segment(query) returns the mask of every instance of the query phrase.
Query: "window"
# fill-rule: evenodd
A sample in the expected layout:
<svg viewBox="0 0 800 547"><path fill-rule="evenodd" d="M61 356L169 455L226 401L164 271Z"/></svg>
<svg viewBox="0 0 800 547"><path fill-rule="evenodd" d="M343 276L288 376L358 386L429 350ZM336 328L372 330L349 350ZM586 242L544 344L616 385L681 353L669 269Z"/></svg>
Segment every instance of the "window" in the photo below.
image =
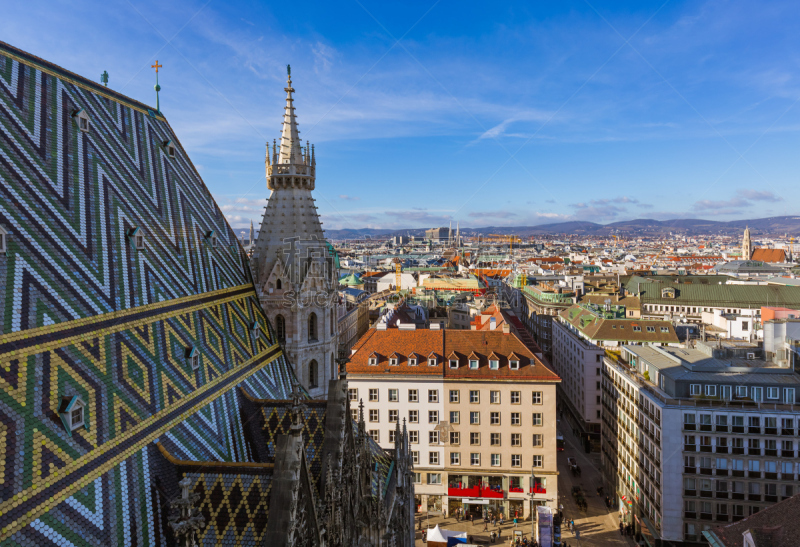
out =
<svg viewBox="0 0 800 547"><path fill-rule="evenodd" d="M751 396L753 401L759 402L763 401L763 388L761 387L752 387L751 390Z"/></svg>
<svg viewBox="0 0 800 547"><path fill-rule="evenodd" d="M521 393L518 391L512 391L510 395L511 403L512 404L520 404L521 402Z"/></svg>
<svg viewBox="0 0 800 547"><path fill-rule="evenodd" d="M690 384L690 395L694 396L696 395L700 395L701 393L701 385L699 384Z"/></svg>
<svg viewBox="0 0 800 547"><path fill-rule="evenodd" d="M449 397L450 403L459 403L460 401L460 392L457 390L450 390L449 393Z"/></svg>
<svg viewBox="0 0 800 547"><path fill-rule="evenodd" d="M90 127L88 115L83 108L81 108L73 112L72 116L76 124L81 132L88 132Z"/></svg>
<svg viewBox="0 0 800 547"><path fill-rule="evenodd" d="M434 445L439 444L439 431L429 431L429 444Z"/></svg>
<svg viewBox="0 0 800 547"><path fill-rule="evenodd" d="M499 361L497 360L489 360L489 368L492 370L498 370L499 368Z"/></svg>
<svg viewBox="0 0 800 547"><path fill-rule="evenodd" d="M276 315L276 327L278 339L281 341L285 341L286 335L285 318L281 315Z"/></svg>
<svg viewBox="0 0 800 547"><path fill-rule="evenodd" d="M379 401L379 390L376 388L370 388L369 391L369 401L371 402L375 402Z"/></svg>
<svg viewBox="0 0 800 547"><path fill-rule="evenodd" d="M394 443L395 442L396 432L395 430L389 430L389 441L390 443Z"/></svg>
<svg viewBox="0 0 800 547"><path fill-rule="evenodd" d="M419 421L418 411L416 410L410 410L409 413L409 423L418 423Z"/></svg>
<svg viewBox="0 0 800 547"><path fill-rule="evenodd" d="M358 389L356 388L352 388L348 389L348 396L350 401L357 401L358 399Z"/></svg>
<svg viewBox="0 0 800 547"><path fill-rule="evenodd" d="M715 385L706 385L705 388L705 395L708 397L716 397L717 390L717 386Z"/></svg>
<svg viewBox="0 0 800 547"><path fill-rule="evenodd" d="M398 359L395 357L390 357L389 360L389 365L392 366L397 366L398 364Z"/></svg>
<svg viewBox="0 0 800 547"><path fill-rule="evenodd" d="M416 389L409 389L408 392L408 402L418 402L418 390Z"/></svg>
<svg viewBox="0 0 800 547"><path fill-rule="evenodd" d="M377 430L369 430L369 434L373 441L377 443L379 442L379 431Z"/></svg>
<svg viewBox="0 0 800 547"><path fill-rule="evenodd" d="M472 369L478 369L479 367L479 361L477 360L469 360L469 368Z"/></svg>
<svg viewBox="0 0 800 547"><path fill-rule="evenodd" d="M477 390L471 390L469 395L470 399L470 403L479 403L480 401L479 393L481 393Z"/></svg>
<svg viewBox="0 0 800 547"><path fill-rule="evenodd" d="M501 398L500 391L490 391L490 403L493 404L500 404L501 400Z"/></svg>
<svg viewBox="0 0 800 547"><path fill-rule="evenodd" d="M774 400L779 399L779 388L775 387L768 387L767 390L767 399L771 399Z"/></svg>
<svg viewBox="0 0 800 547"><path fill-rule="evenodd" d="M519 360L510 360L509 362L509 366L511 370L518 370L519 368Z"/></svg>
<svg viewBox="0 0 800 547"><path fill-rule="evenodd" d="M409 433L409 442L412 443L417 444L419 441L419 432L415 430L410 430Z"/></svg>
<svg viewBox="0 0 800 547"><path fill-rule="evenodd" d="M129 230L128 235L129 239L133 244L135 249L140 250L145 250L144 240L144 236L139 227L134 227Z"/></svg>
<svg viewBox="0 0 800 547"><path fill-rule="evenodd" d="M414 472L414 479L413 479L415 484L421 484L421 474L422 473ZM419 462L418 452L412 452L412 460L414 464L418 464Z"/></svg>
<svg viewBox="0 0 800 547"><path fill-rule="evenodd" d="M317 318L316 314L312 312L308 318L308 341L317 341Z"/></svg>
<svg viewBox="0 0 800 547"><path fill-rule="evenodd" d="M736 389L736 397L741 398L746 398L748 394L748 387L746 386L737 386Z"/></svg>
<svg viewBox="0 0 800 547"><path fill-rule="evenodd" d="M641 327L637 325L633 325L632 329L633 329L634 332L641 332Z"/></svg>
<svg viewBox="0 0 800 547"><path fill-rule="evenodd" d="M478 412L470 412L470 424L475 425L479 425L480 423L480 413Z"/></svg>
<svg viewBox="0 0 800 547"><path fill-rule="evenodd" d="M478 432L471 432L470 435L470 444L473 445L480 445L480 433Z"/></svg>
<svg viewBox="0 0 800 547"><path fill-rule="evenodd" d="M310 360L308 371L309 385L310 388L314 388L318 387L318 366L316 360Z"/></svg>
<svg viewBox="0 0 800 547"><path fill-rule="evenodd" d="M491 433L490 436L490 444L493 446L500 446L501 444L501 434L499 433Z"/></svg>
<svg viewBox="0 0 800 547"><path fill-rule="evenodd" d="M534 427L535 426L542 426L542 414L540 413L533 413L532 418Z"/></svg>
<svg viewBox="0 0 800 547"><path fill-rule="evenodd" d="M480 453L471 453L470 456L470 462L472 466L479 466L480 464Z"/></svg>
<svg viewBox="0 0 800 547"><path fill-rule="evenodd" d="M453 369L457 369L459 364L457 359L450 359L449 362L449 368Z"/></svg>
<svg viewBox="0 0 800 547"><path fill-rule="evenodd" d="M460 433L456 431L451 431L450 434L450 444L453 445L459 445L460 443Z"/></svg>
<svg viewBox="0 0 800 547"><path fill-rule="evenodd" d="M655 327L651 326L646 326L646 331L650 333L655 333Z"/></svg>
<svg viewBox="0 0 800 547"><path fill-rule="evenodd" d="M431 403L438 403L438 390L428 390L428 402Z"/></svg>
<svg viewBox="0 0 800 547"><path fill-rule="evenodd" d="M533 434L533 447L542 447L543 445L543 436L540 434Z"/></svg>
<svg viewBox="0 0 800 547"><path fill-rule="evenodd" d="M429 411L429 423L438 423L439 421L438 415L438 411Z"/></svg>
<svg viewBox="0 0 800 547"><path fill-rule="evenodd" d="M460 465L460 453L458 452L451 452L450 455L450 465L451 465L455 466Z"/></svg>
<svg viewBox="0 0 800 547"><path fill-rule="evenodd" d="M450 411L450 421L452 424L456 424L460 423L460 412L458 411Z"/></svg>
<svg viewBox="0 0 800 547"><path fill-rule="evenodd" d="M660 327L661 332L664 333L669 333L669 328L667 327Z"/></svg>
<svg viewBox="0 0 800 547"><path fill-rule="evenodd" d="M429 464L432 465L439 465L439 452L437 451L431 451L433 452L429 452ZM429 478L430 476L432 474L429 474Z"/></svg>
<svg viewBox="0 0 800 547"><path fill-rule="evenodd" d="M532 392L532 404L542 404L542 392L537 391L533 391L535 392Z"/></svg>
<svg viewBox="0 0 800 547"><path fill-rule="evenodd" d="M200 369L200 355L198 351L195 347L186 348L186 354L187 363L192 371Z"/></svg>
<svg viewBox="0 0 800 547"><path fill-rule="evenodd" d="M539 468L543 467L543 456L541 455L534 455L533 458L533 467L535 468Z"/></svg>
<svg viewBox="0 0 800 547"><path fill-rule="evenodd" d="M430 357L428 360L428 366L436 366L437 364L437 359L434 357Z"/></svg>
<svg viewBox="0 0 800 547"><path fill-rule="evenodd" d="M511 467L522 467L522 455L520 454L511 454Z"/></svg>
<svg viewBox="0 0 800 547"><path fill-rule="evenodd" d="M795 388L783 388L783 403L787 404L791 404L795 403Z"/></svg>
<svg viewBox="0 0 800 547"><path fill-rule="evenodd" d="M377 357L370 357L368 361L368 364L372 366L378 365L377 364Z"/></svg>
<svg viewBox="0 0 800 547"><path fill-rule="evenodd" d="M379 422L379 410L375 409L370 409L369 412L369 421L372 422Z"/></svg>
<svg viewBox="0 0 800 547"><path fill-rule="evenodd" d="M392 402L398 402L399 400L399 390L397 389L389 389L388 391L389 397L389 401Z"/></svg>
<svg viewBox="0 0 800 547"><path fill-rule="evenodd" d="M353 408L352 410L351 408L351 417L353 421L358 421L359 419L358 413L358 409Z"/></svg>
<svg viewBox="0 0 800 547"><path fill-rule="evenodd" d="M491 412L490 415L490 425L500 425L500 412Z"/></svg>
<svg viewBox="0 0 800 547"><path fill-rule="evenodd" d="M491 464L491 466L499 467L501 464L501 459L500 454L491 454L490 460Z"/></svg>
<svg viewBox="0 0 800 547"><path fill-rule="evenodd" d="M521 414L518 412L515 412L511 413L511 425L517 425L517 426L521 425Z"/></svg>
<svg viewBox="0 0 800 547"><path fill-rule="evenodd" d="M417 361L416 357L409 357L408 361L408 365L411 366L417 366Z"/></svg>
<svg viewBox="0 0 800 547"><path fill-rule="evenodd" d="M389 422L392 423L397 423L398 421L398 410L389 410Z"/></svg>

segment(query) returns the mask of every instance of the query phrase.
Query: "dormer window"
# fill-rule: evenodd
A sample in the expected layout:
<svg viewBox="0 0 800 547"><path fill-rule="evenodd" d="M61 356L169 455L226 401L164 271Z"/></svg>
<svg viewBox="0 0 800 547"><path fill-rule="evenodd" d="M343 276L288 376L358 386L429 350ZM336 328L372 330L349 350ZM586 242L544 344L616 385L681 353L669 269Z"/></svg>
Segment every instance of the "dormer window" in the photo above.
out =
<svg viewBox="0 0 800 547"><path fill-rule="evenodd" d="M80 131L85 133L90 130L90 121L88 115L83 108L82 108L75 111L72 116L77 126Z"/></svg>
<svg viewBox="0 0 800 547"><path fill-rule="evenodd" d="M389 365L392 366L397 366L398 364L398 359L395 357L393 357L389 359Z"/></svg>
<svg viewBox="0 0 800 547"><path fill-rule="evenodd" d="M411 366L417 366L418 362L417 361L417 357L413 354L408 357L408 365Z"/></svg>
<svg viewBox="0 0 800 547"><path fill-rule="evenodd" d="M378 364L378 359L376 354L374 354L370 356L368 360L368 364L374 366Z"/></svg>
<svg viewBox="0 0 800 547"><path fill-rule="evenodd" d="M510 369L514 370L518 370L519 368L519 360L511 360L510 363Z"/></svg>
<svg viewBox="0 0 800 547"><path fill-rule="evenodd" d="M165 152L169 158L175 158L175 146L172 140L167 140L162 143L162 147Z"/></svg>
<svg viewBox="0 0 800 547"><path fill-rule="evenodd" d="M459 364L458 359L450 359L449 362L449 368L453 369L457 369Z"/></svg>
<svg viewBox="0 0 800 547"><path fill-rule="evenodd" d="M217 247L217 239L215 230L212 230L207 232L206 231L205 238L206 241L212 249Z"/></svg>
<svg viewBox="0 0 800 547"><path fill-rule="evenodd" d="M193 371L198 370L200 366L200 355L196 347L186 348L185 359L186 357L187 364Z"/></svg>
<svg viewBox="0 0 800 547"><path fill-rule="evenodd" d="M5 254L7 251L7 238L8 234L0 225L0 254Z"/></svg>
<svg viewBox="0 0 800 547"><path fill-rule="evenodd" d="M635 324L632 328L634 332L641 332L641 327L636 325Z"/></svg>
<svg viewBox="0 0 800 547"><path fill-rule="evenodd" d="M479 361L476 359L470 359L469 362L469 368L472 369L478 369L479 367Z"/></svg>
<svg viewBox="0 0 800 547"><path fill-rule="evenodd" d="M438 362L437 356L433 353L429 355L428 360L428 366L436 366Z"/></svg>
<svg viewBox="0 0 800 547"><path fill-rule="evenodd" d="M499 368L499 360L489 360L489 368L492 370L498 370Z"/></svg>
<svg viewBox="0 0 800 547"><path fill-rule="evenodd" d="M58 411L67 433L71 436L72 432L82 427L88 430L88 424L87 407L80 396L63 396Z"/></svg>
<svg viewBox="0 0 800 547"><path fill-rule="evenodd" d="M144 242L144 236L139 227L133 227L128 231L128 236L133 245L135 249L140 250L144 250L145 247Z"/></svg>

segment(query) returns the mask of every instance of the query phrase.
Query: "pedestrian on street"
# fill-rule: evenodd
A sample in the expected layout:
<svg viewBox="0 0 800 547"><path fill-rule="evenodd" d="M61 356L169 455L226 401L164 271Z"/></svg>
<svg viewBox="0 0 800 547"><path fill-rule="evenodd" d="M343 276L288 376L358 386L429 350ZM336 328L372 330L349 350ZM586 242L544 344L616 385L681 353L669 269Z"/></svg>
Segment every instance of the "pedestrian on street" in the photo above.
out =
<svg viewBox="0 0 800 547"><path fill-rule="evenodd" d="M517 517L515 516L513 520L514 522L514 528L518 527L517 526Z"/></svg>
<svg viewBox="0 0 800 547"><path fill-rule="evenodd" d="M621 521L619 524L620 535L624 535L623 528L623 524Z"/></svg>
<svg viewBox="0 0 800 547"><path fill-rule="evenodd" d="M485 519L484 521L484 527L483 531L488 531L488 523Z"/></svg>

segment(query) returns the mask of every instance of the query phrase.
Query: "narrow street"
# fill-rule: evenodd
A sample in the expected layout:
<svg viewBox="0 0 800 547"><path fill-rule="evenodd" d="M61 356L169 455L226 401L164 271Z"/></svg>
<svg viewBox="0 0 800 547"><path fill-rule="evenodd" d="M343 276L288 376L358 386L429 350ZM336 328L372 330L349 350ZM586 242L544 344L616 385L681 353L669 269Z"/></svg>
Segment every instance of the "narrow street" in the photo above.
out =
<svg viewBox="0 0 800 547"><path fill-rule="evenodd" d="M586 454L580 446L578 439L572 434L571 428L566 420L560 420L559 431L565 439L565 450L558 453L559 487L559 501L564 507L564 522L574 519L575 529L581 534L578 539L566 523L562 528L562 544L567 544L571 547L595 547L608 546L631 547L635 545L633 538L621 536L619 532L617 513L607 509L604 502L606 495L598 496L596 490L602 483L600 469L600 458L598 453ZM579 509L572 494L572 486L579 486L583 489L587 507L586 512ZM567 462L568 457L575 458L582 472L580 477L573 477Z"/></svg>

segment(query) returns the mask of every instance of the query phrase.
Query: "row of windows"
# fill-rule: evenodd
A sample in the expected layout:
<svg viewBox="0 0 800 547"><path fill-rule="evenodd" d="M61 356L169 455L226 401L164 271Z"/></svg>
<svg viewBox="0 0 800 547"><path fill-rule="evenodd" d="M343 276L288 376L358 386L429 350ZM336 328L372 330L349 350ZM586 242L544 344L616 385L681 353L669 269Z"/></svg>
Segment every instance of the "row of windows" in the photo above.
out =
<svg viewBox="0 0 800 547"><path fill-rule="evenodd" d="M373 402L379 402L380 398L380 390L377 388L368 388L368 401ZM469 402L473 404L479 404L481 399L480 390L469 390ZM493 404L501 404L501 391L491 390L489 393L489 401ZM439 403L439 390L435 389L428 389L428 403ZM533 391L531 394L531 404L542 404L543 400L542 391ZM388 391L388 402L399 402L399 389L391 388ZM460 390L449 390L449 402L455 404L460 403ZM407 394L408 402L419 402L419 390L415 389L409 389ZM521 404L521 391L510 391L510 404ZM351 401L359 401L358 388L349 388L349 397Z"/></svg>
<svg viewBox="0 0 800 547"><path fill-rule="evenodd" d="M470 453L468 461L463 462L472 466L482 466L481 453ZM440 453L437 451L432 451L428 453L428 465L441 465ZM462 465L461 452L450 452L450 459L449 464L453 466L457 466ZM489 465L493 467L502 467L502 462L501 454L490 454ZM522 467L522 454L512 454L510 457L510 467ZM543 468L543 455L533 455L532 460L532 466L535 468ZM411 451L412 463L416 465L420 464L418 451ZM428 484L439 484L433 482Z"/></svg>
<svg viewBox="0 0 800 547"><path fill-rule="evenodd" d="M380 422L380 411L377 409L369 409L367 413L368 421L374 423ZM469 412L469 425L481 425L481 413L477 411ZM489 425L501 425L501 412L489 412ZM522 426L521 413L513 411L510 415L510 425L515 426ZM428 412L428 423L433 424L439 424L439 411L432 410ZM543 426L543 413L532 413L532 426ZM388 419L389 423L396 423L399 418L399 410L388 410ZM449 414L450 422L454 424L460 424L460 411L451 411ZM415 410L410 410L408 417L409 423L419 423L419 413ZM354 420L358 419L358 409L351 409L352 415Z"/></svg>
<svg viewBox="0 0 800 547"><path fill-rule="evenodd" d="M449 440L449 445L461 445L461 437L460 432L451 431L447 436L440 435L440 431L429 431L428 443L431 445L436 445L443 441ZM510 446L515 447L522 447L522 434L513 432L510 436ZM489 444L492 446L502 446L502 434L498 433L491 433L489 437ZM477 446L481 445L481 433L475 432L469 432L469 441L470 445ZM532 434L532 447L537 448L543 447L543 434ZM414 444L419 444L419 430L409 430L409 443ZM370 430L369 434L376 442L380 442L380 430ZM389 430L388 438L390 443L395 441L395 430Z"/></svg>
<svg viewBox="0 0 800 547"><path fill-rule="evenodd" d="M748 416L747 423L748 427L755 427L760 428L762 424L766 428L778 429L779 423L782 429L794 429L794 418L780 418L780 422L777 417L764 417L762 422L762 417L758 416ZM694 413L684 413L684 425L693 426L699 425L704 426L712 426L712 414L700 413L699 416ZM741 427L745 427L745 416L737 415L730 416L730 421L728 415L718 414L715 418L715 425L719 427L726 427L729 425Z"/></svg>
<svg viewBox="0 0 800 547"><path fill-rule="evenodd" d="M711 492L713 487L715 492L724 493L730 492L733 493L742 494L776 496L780 485L777 483L767 483L719 480L686 478L684 481L684 489L695 493L698 489L703 492ZM785 488L781 488L783 494L789 490ZM792 485L782 485L787 486L791 489Z"/></svg>
<svg viewBox="0 0 800 547"><path fill-rule="evenodd" d="M708 397L720 397L726 400L732 399L731 394L735 393L735 398L743 399L748 397L754 401L759 402L764 401L764 387L740 385L736 386L734 391L730 385L690 384L690 395L695 396L704 395ZM795 388L782 388L782 402L788 404L795 403ZM781 389L777 387L767 387L766 390L766 400L776 401L781 400Z"/></svg>
<svg viewBox="0 0 800 547"><path fill-rule="evenodd" d="M765 461L755 460L750 460L718 458L685 456L684 461L685 467L697 467L698 463L701 468L715 468L719 470L725 470L730 469L736 471L743 471L746 469L751 472L757 472L776 473L779 471L785 475L793 475L795 468L798 464L796 462L783 460L782 461L770 460Z"/></svg>

